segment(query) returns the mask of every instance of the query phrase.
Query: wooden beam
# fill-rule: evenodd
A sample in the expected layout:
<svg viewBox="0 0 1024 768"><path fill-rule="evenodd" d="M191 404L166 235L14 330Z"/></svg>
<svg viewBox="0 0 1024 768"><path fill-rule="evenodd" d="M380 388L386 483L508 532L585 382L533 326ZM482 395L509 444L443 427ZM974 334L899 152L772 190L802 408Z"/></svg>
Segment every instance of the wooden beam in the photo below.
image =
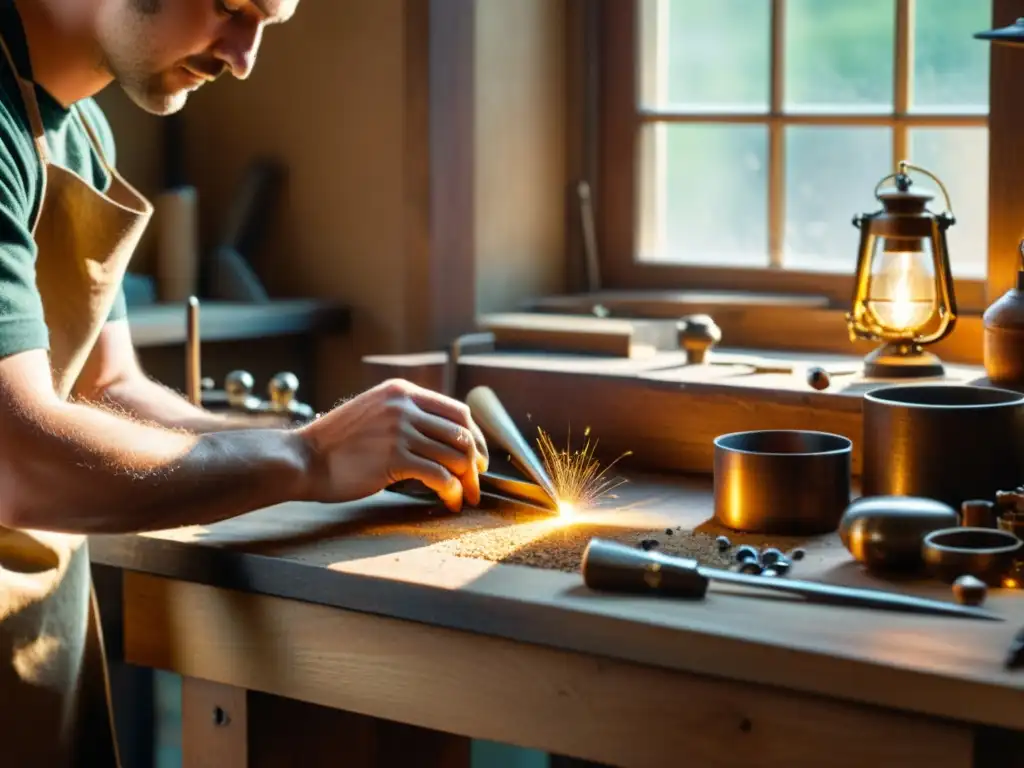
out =
<svg viewBox="0 0 1024 768"><path fill-rule="evenodd" d="M258 304L212 301L201 302L200 311L200 334L203 341L232 341L303 334L340 333L348 330L350 319L348 308L331 302L298 299L274 301L266 304ZM184 304L157 304L153 305L128 307L128 319L134 344L139 348L183 344L186 337L186 312Z"/></svg>
<svg viewBox="0 0 1024 768"><path fill-rule="evenodd" d="M989 213L988 302L993 301L1013 286L1019 263L1018 244L1024 236L1024 168L1024 135L1021 130L1024 120L1024 101L1021 97L1021 83L1024 79L1024 53L1019 49L977 42L991 45L989 147L991 160L989 170ZM1024 0L993 0L993 27L1007 26L1024 15Z"/></svg>

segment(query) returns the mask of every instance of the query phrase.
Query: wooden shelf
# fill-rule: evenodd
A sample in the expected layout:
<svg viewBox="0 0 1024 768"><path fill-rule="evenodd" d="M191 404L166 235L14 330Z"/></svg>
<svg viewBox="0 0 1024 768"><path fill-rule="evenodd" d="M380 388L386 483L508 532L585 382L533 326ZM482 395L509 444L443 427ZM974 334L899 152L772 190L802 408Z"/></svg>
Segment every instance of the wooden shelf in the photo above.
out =
<svg viewBox="0 0 1024 768"><path fill-rule="evenodd" d="M335 303L317 300L281 300L263 304L256 304L213 301L202 302L200 309L200 336L202 342L229 341L313 333L339 333L348 330L350 317L348 308ZM139 348L181 344L186 340L186 309L184 303L128 307L128 316L134 343Z"/></svg>

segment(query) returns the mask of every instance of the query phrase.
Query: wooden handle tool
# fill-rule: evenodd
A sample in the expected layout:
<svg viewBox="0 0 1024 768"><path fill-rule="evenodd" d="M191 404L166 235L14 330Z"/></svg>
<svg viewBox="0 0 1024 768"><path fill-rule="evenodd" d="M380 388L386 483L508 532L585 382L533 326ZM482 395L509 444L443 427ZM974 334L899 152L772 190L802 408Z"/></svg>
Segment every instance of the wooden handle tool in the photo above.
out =
<svg viewBox="0 0 1024 768"><path fill-rule="evenodd" d="M493 441L507 452L514 464L542 489L550 499L553 506L557 509L558 495L553 483L542 462L518 429L510 416L492 389L485 386L477 386L468 393L465 401L469 407L473 418L483 431L488 439Z"/></svg>
<svg viewBox="0 0 1024 768"><path fill-rule="evenodd" d="M996 621L1004 621L1002 616L980 608L881 590L849 587L818 582L739 573L700 566L697 560L637 549L615 541L593 538L583 553L581 568L586 587L601 591L644 594L657 594L692 599L705 598L710 581L730 583L801 596L811 602Z"/></svg>

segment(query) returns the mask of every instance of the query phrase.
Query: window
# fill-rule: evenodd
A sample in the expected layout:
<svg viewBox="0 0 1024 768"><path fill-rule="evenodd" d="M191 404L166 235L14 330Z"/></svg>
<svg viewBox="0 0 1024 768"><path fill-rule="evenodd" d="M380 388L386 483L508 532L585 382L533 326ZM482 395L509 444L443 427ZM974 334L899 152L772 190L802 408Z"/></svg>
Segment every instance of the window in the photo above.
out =
<svg viewBox="0 0 1024 768"><path fill-rule="evenodd" d="M971 35L992 25L992 0L612 0L603 5L601 185L606 282L621 288L712 288L824 294L848 301L859 233L851 223L853 215L879 208L871 192L902 158L935 172L948 188L957 222L948 233L951 262L962 305L981 304L988 260L989 78L990 47ZM916 186L934 192L933 210L942 210L943 198L926 177L914 176Z"/></svg>

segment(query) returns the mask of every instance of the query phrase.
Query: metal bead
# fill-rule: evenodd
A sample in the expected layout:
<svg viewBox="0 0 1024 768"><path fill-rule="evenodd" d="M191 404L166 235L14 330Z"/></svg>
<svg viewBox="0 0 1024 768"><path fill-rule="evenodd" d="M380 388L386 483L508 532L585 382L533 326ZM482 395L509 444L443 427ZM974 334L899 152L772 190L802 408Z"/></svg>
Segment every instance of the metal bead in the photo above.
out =
<svg viewBox="0 0 1024 768"><path fill-rule="evenodd" d="M957 602L963 605L974 606L979 606L984 602L987 596L987 588L986 584L974 576L968 575L964 575L957 578L952 586L952 591Z"/></svg>
<svg viewBox="0 0 1024 768"><path fill-rule="evenodd" d="M815 366L807 369L807 383L813 389L821 391L826 389L830 386L831 380L829 372L823 368Z"/></svg>
<svg viewBox="0 0 1024 768"><path fill-rule="evenodd" d="M784 559L784 556L782 552L776 548L766 548L761 553L760 559L763 565L767 567L771 567L779 560Z"/></svg>
<svg viewBox="0 0 1024 768"><path fill-rule="evenodd" d="M787 559L783 557L776 560L771 567L778 575L782 576L787 574L791 568L791 562Z"/></svg>
<svg viewBox="0 0 1024 768"><path fill-rule="evenodd" d="M718 536L716 539L716 544L718 551L722 552L726 551L731 548L732 545L730 540L725 536Z"/></svg>
<svg viewBox="0 0 1024 768"><path fill-rule="evenodd" d="M241 370L236 370L229 373L225 380L225 391L229 404L234 407L245 407L254 387L255 382L252 374L247 371Z"/></svg>
<svg viewBox="0 0 1024 768"><path fill-rule="evenodd" d="M749 562L760 563L760 557L758 551L753 547L748 545L744 545L735 550L734 558L738 563Z"/></svg>
<svg viewBox="0 0 1024 768"><path fill-rule="evenodd" d="M287 411L299 388L299 382L297 376L290 372L280 372L271 379L268 385L268 393L272 404L275 410Z"/></svg>

